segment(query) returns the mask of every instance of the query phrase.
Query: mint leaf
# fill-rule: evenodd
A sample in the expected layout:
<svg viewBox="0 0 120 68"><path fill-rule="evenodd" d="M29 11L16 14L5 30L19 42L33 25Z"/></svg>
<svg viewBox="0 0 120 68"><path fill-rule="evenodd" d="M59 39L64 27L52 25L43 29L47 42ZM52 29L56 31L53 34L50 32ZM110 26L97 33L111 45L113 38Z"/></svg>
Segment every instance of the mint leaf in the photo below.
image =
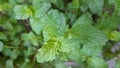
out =
<svg viewBox="0 0 120 68"><path fill-rule="evenodd" d="M14 68L13 60L9 59L6 61L6 68Z"/></svg>
<svg viewBox="0 0 120 68"><path fill-rule="evenodd" d="M41 19L40 18L36 18L32 17L31 19L30 17L30 24L33 31L38 35L40 34L42 30L42 26Z"/></svg>
<svg viewBox="0 0 120 68"><path fill-rule="evenodd" d="M120 32L116 31L112 31L110 34L110 39L114 41L120 41Z"/></svg>
<svg viewBox="0 0 120 68"><path fill-rule="evenodd" d="M67 38L61 37L57 37L59 38L52 38L43 44L45 45L41 46L43 47L39 49L37 55L36 54L37 60L38 62L42 63L55 60L56 59L60 59L64 61L66 61L68 57L68 56L71 52L75 52L77 48L78 50L79 48L79 42L76 42L76 40L74 40Z"/></svg>
<svg viewBox="0 0 120 68"><path fill-rule="evenodd" d="M15 7L13 9L14 14L16 19L26 19L32 16L32 12L30 8L26 5L15 5Z"/></svg>
<svg viewBox="0 0 120 68"><path fill-rule="evenodd" d="M79 8L80 4L80 1L78 0L73 0L73 5L75 8Z"/></svg>
<svg viewBox="0 0 120 68"><path fill-rule="evenodd" d="M61 44L61 48L60 46L59 51L64 52L72 53L70 52L73 51L73 52L77 50L78 48L79 50L79 41L77 41L74 39L70 37L65 38L63 37L59 37L58 39Z"/></svg>
<svg viewBox="0 0 120 68"><path fill-rule="evenodd" d="M108 0L108 3L111 4L115 4L115 0Z"/></svg>
<svg viewBox="0 0 120 68"><path fill-rule="evenodd" d="M72 37L78 39L81 44L83 45L83 49L82 50L88 55L94 55L94 56L99 54L101 50L101 48L104 44L105 46L105 43L107 40L105 35L99 30L91 26L87 25L81 25L83 24L79 25L73 25L73 28L72 26L70 33L71 31L71 35L74 36Z"/></svg>
<svg viewBox="0 0 120 68"><path fill-rule="evenodd" d="M117 9L115 9L118 16L120 16L120 0L115 0L115 8Z"/></svg>
<svg viewBox="0 0 120 68"><path fill-rule="evenodd" d="M3 34L5 33L0 32L0 40L7 40L7 37Z"/></svg>
<svg viewBox="0 0 120 68"><path fill-rule="evenodd" d="M47 15L44 16L41 20L43 24L44 27L43 28L44 33L47 33L50 37L55 36L63 36L65 32L66 28L66 19L64 15L64 14L61 13L56 10L50 10ZM45 35L44 36L45 38Z"/></svg>
<svg viewBox="0 0 120 68"><path fill-rule="evenodd" d="M3 42L0 41L0 53L2 51L4 46Z"/></svg>
<svg viewBox="0 0 120 68"><path fill-rule="evenodd" d="M109 17L104 17L99 21L98 28L102 30L116 30L119 26L120 25L119 21L120 21L118 16L115 16L113 15Z"/></svg>
<svg viewBox="0 0 120 68"><path fill-rule="evenodd" d="M36 1L33 1L34 15L34 17L39 18L40 18L46 14L51 7L50 3L38 0L34 0Z"/></svg>
<svg viewBox="0 0 120 68"><path fill-rule="evenodd" d="M4 3L0 4L0 12L3 11L7 10L5 11L7 11L12 9L12 5L8 3Z"/></svg>
<svg viewBox="0 0 120 68"><path fill-rule="evenodd" d="M102 58L96 57L91 57L93 58L89 58L87 61L88 65L88 68L108 68L107 64Z"/></svg>
<svg viewBox="0 0 120 68"><path fill-rule="evenodd" d="M60 46L61 45L57 42L56 41L55 39L52 39L50 40L46 43L44 44L42 48L39 49L37 55L36 56L37 62L42 63L55 60L58 54L58 50Z"/></svg>
<svg viewBox="0 0 120 68"><path fill-rule="evenodd" d="M64 0L46 0L49 2L53 4L57 7L61 9L65 8L64 7Z"/></svg>
<svg viewBox="0 0 120 68"><path fill-rule="evenodd" d="M88 1L88 5L90 9L92 12L93 13L98 13L98 14L102 12L104 4L104 0L86 0Z"/></svg>
<svg viewBox="0 0 120 68"><path fill-rule="evenodd" d="M30 32L28 33L26 33L22 34L22 39L25 41L30 41L33 45L38 46L39 45L40 37L41 36L36 36L34 33Z"/></svg>
<svg viewBox="0 0 120 68"><path fill-rule="evenodd" d="M33 68L33 63L25 62L23 62L21 66L18 68Z"/></svg>
<svg viewBox="0 0 120 68"><path fill-rule="evenodd" d="M19 52L16 48L15 50L11 51L10 58L14 60L15 59L17 58L20 53L20 50Z"/></svg>
<svg viewBox="0 0 120 68"><path fill-rule="evenodd" d="M118 60L115 65L115 68L120 68L120 60Z"/></svg>
<svg viewBox="0 0 120 68"><path fill-rule="evenodd" d="M92 19L91 15L89 13L85 13L87 14L84 14L78 18L75 22L74 26L83 24L86 25L92 25L93 22Z"/></svg>

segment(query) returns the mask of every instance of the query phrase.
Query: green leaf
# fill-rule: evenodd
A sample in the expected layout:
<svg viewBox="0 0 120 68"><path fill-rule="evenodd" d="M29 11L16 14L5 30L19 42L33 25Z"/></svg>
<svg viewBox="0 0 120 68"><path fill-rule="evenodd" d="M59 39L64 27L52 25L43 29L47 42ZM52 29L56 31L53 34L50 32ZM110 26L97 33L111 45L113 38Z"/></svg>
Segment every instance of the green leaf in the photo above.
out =
<svg viewBox="0 0 120 68"><path fill-rule="evenodd" d="M70 35L68 38L65 38L61 39L61 43L62 45L60 51L64 52L65 54L65 52L68 53L67 58L71 59L69 60L80 61L81 60L80 55L81 57L80 52L80 45L79 40L77 40L73 38L72 39Z"/></svg>
<svg viewBox="0 0 120 68"><path fill-rule="evenodd" d="M46 0L49 2L53 4L57 7L61 9L64 9L64 0Z"/></svg>
<svg viewBox="0 0 120 68"><path fill-rule="evenodd" d="M116 31L114 31L110 33L110 39L114 41L120 41L120 32Z"/></svg>
<svg viewBox="0 0 120 68"><path fill-rule="evenodd" d="M87 11L88 7L86 3L82 3L84 4L80 6L81 11L83 12Z"/></svg>
<svg viewBox="0 0 120 68"><path fill-rule="evenodd" d="M64 63L56 62L55 64L55 68L68 68Z"/></svg>
<svg viewBox="0 0 120 68"><path fill-rule="evenodd" d="M120 60L118 60L115 65L115 68L120 68Z"/></svg>
<svg viewBox="0 0 120 68"><path fill-rule="evenodd" d="M27 19L32 16L32 12L30 8L26 5L15 5L15 7L13 9L14 14L16 19Z"/></svg>
<svg viewBox="0 0 120 68"><path fill-rule="evenodd" d="M28 57L34 54L35 50L34 47L29 45L26 51L24 51L25 58L26 57Z"/></svg>
<svg viewBox="0 0 120 68"><path fill-rule="evenodd" d="M60 48L60 44L58 42L57 43L55 39L51 39L53 40L50 40L46 43L44 44L42 48L39 49L37 55L36 56L37 62L42 63L55 60L58 54L58 49Z"/></svg>
<svg viewBox="0 0 120 68"><path fill-rule="evenodd" d="M46 14L49 10L51 7L50 3L39 0L34 0L36 1L33 0L33 4L34 12L34 17L39 18L40 18Z"/></svg>
<svg viewBox="0 0 120 68"><path fill-rule="evenodd" d="M25 1L23 0L15 0L17 4L18 3L23 3Z"/></svg>
<svg viewBox="0 0 120 68"><path fill-rule="evenodd" d="M11 4L7 3L2 3L4 4L0 4L0 11L4 11L5 10L6 11L11 10L12 7Z"/></svg>
<svg viewBox="0 0 120 68"><path fill-rule="evenodd" d="M34 33L30 32L28 33L26 33L22 34L22 39L25 41L30 41L33 45L38 46L39 45L40 37L41 36L36 36Z"/></svg>
<svg viewBox="0 0 120 68"><path fill-rule="evenodd" d="M0 40L7 40L7 39L6 35L3 34L5 33L0 32Z"/></svg>
<svg viewBox="0 0 120 68"><path fill-rule="evenodd" d="M30 17L30 25L33 31L38 35L41 33L42 29L42 23L40 18L36 18L32 17L31 19Z"/></svg>
<svg viewBox="0 0 120 68"><path fill-rule="evenodd" d="M86 25L92 25L93 22L92 19L91 15L89 13L85 13L87 14L84 14L78 18L75 22L74 26L83 24Z"/></svg>
<svg viewBox="0 0 120 68"><path fill-rule="evenodd" d="M20 53L20 51L16 49L15 49L11 52L10 57L12 59L16 59Z"/></svg>
<svg viewBox="0 0 120 68"><path fill-rule="evenodd" d="M2 51L4 46L3 42L0 41L0 53Z"/></svg>
<svg viewBox="0 0 120 68"><path fill-rule="evenodd" d="M99 30L93 27L88 25L84 25L80 24L81 25L73 25L72 30L71 28L70 32L73 37L74 38L78 39L80 43L81 43L83 47L82 46L82 51L83 51L88 55L94 55L94 56L99 54L101 50L101 46L102 48L103 44L104 46L107 40L105 35Z"/></svg>
<svg viewBox="0 0 120 68"><path fill-rule="evenodd" d="M102 12L104 4L104 0L85 0L88 1L88 5L90 9L92 12L93 13L98 13L98 14Z"/></svg>
<svg viewBox="0 0 120 68"><path fill-rule="evenodd" d="M74 52L77 51L78 48L79 50L79 41L76 40L70 37L65 38L63 37L59 37L58 39L61 44L61 48L60 46L59 51L64 52L71 53L72 50Z"/></svg>
<svg viewBox="0 0 120 68"><path fill-rule="evenodd" d="M24 62L22 65L21 64L19 68L33 68L33 64L31 63Z"/></svg>
<svg viewBox="0 0 120 68"><path fill-rule="evenodd" d="M9 48L4 48L3 51L4 55L7 56L11 56L11 54L12 50Z"/></svg>
<svg viewBox="0 0 120 68"><path fill-rule="evenodd" d="M91 57L93 58L89 58L87 61L88 65L88 68L108 68L107 64L102 58L96 57Z"/></svg>
<svg viewBox="0 0 120 68"><path fill-rule="evenodd" d="M111 4L115 4L115 0L108 0L108 3Z"/></svg>
<svg viewBox="0 0 120 68"><path fill-rule="evenodd" d="M6 61L6 68L14 68L13 60L10 59Z"/></svg>
<svg viewBox="0 0 120 68"><path fill-rule="evenodd" d="M73 0L73 4L75 8L79 8L80 6L80 1L78 0Z"/></svg>
<svg viewBox="0 0 120 68"><path fill-rule="evenodd" d="M37 55L36 54L37 60L40 64L41 63L55 60L57 58L58 60L58 58L64 61L66 61L69 54L71 54L71 52L76 52L76 49L79 49L79 42L71 38L72 39L68 38L61 37L55 38L53 36L53 38L43 44L45 45L41 46L43 47L39 49Z"/></svg>
<svg viewBox="0 0 120 68"><path fill-rule="evenodd" d="M11 30L13 30L14 29L12 23L11 25L10 21L5 21L5 23L1 25L6 29Z"/></svg>
<svg viewBox="0 0 120 68"><path fill-rule="evenodd" d="M44 27L43 28L44 33L47 33L50 37L57 36L63 36L65 32L66 28L66 19L64 15L64 14L61 13L56 10L50 10L47 15L44 16L41 20L43 24ZM45 37L45 34L44 37L46 38L48 37Z"/></svg>
<svg viewBox="0 0 120 68"><path fill-rule="evenodd" d="M117 9L115 9L118 15L120 16L120 0L115 0L115 8Z"/></svg>
<svg viewBox="0 0 120 68"><path fill-rule="evenodd" d="M70 60L78 59L80 57L78 55L80 50L79 41L74 39L69 36L70 37L63 38L65 37L62 37L58 38L58 39L61 44L60 48L59 49L59 58L64 61L67 61L69 57ZM75 57L73 59L73 56L77 56Z"/></svg>
<svg viewBox="0 0 120 68"><path fill-rule="evenodd" d="M120 22L119 24L120 21L118 16L112 15L114 16L110 16L106 18L107 17L103 17L100 21L98 25L98 28L102 30L116 30L119 26Z"/></svg>

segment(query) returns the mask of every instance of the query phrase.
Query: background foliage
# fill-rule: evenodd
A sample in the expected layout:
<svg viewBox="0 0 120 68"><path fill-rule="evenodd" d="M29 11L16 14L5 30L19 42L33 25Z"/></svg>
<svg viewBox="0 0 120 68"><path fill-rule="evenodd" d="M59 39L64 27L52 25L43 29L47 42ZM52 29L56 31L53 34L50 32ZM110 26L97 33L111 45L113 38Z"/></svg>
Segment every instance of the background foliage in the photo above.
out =
<svg viewBox="0 0 120 68"><path fill-rule="evenodd" d="M120 68L120 42L119 44L120 38L120 26L119 28L120 22L120 0L0 0L0 68L113 68Z"/></svg>

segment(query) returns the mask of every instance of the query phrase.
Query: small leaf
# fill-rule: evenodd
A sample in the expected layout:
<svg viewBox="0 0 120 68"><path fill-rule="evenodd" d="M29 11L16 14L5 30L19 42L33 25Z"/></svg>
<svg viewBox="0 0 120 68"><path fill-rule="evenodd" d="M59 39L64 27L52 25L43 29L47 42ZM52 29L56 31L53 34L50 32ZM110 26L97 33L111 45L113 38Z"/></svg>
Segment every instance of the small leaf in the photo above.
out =
<svg viewBox="0 0 120 68"><path fill-rule="evenodd" d="M6 68L14 68L13 62L14 61L10 59L6 61Z"/></svg>
<svg viewBox="0 0 120 68"><path fill-rule="evenodd" d="M79 8L80 6L80 0L73 0L73 5L75 8Z"/></svg>
<svg viewBox="0 0 120 68"><path fill-rule="evenodd" d="M78 42L75 41L77 40L68 39L61 37L58 38L53 38L43 44L45 45L41 46L43 47L39 49L37 55L36 54L37 60L39 63L42 63L55 60L57 58L58 59L62 59L60 60L66 61L68 56L71 52L75 52L77 48L78 50L79 48Z"/></svg>
<svg viewBox="0 0 120 68"><path fill-rule="evenodd" d="M11 60L12 59L16 59L20 53L20 51L16 49L14 51L13 49L10 55Z"/></svg>
<svg viewBox="0 0 120 68"><path fill-rule="evenodd" d="M120 0L115 0L115 9L116 7L115 11L116 10L118 15L120 16Z"/></svg>
<svg viewBox="0 0 120 68"><path fill-rule="evenodd" d="M43 31L49 35L50 37L55 36L63 36L65 32L66 28L66 19L64 15L64 14L61 13L56 10L50 10L47 15L44 16L41 20L43 24L44 28L43 26ZM46 38L48 37L43 36Z"/></svg>
<svg viewBox="0 0 120 68"><path fill-rule="evenodd" d="M104 4L104 0L86 0L88 1L88 5L90 9L93 13L98 13L98 14L102 12Z"/></svg>
<svg viewBox="0 0 120 68"><path fill-rule="evenodd" d="M110 37L109 38L114 41L120 41L120 32L116 31L114 31L110 33Z"/></svg>
<svg viewBox="0 0 120 68"><path fill-rule="evenodd" d="M60 46L60 44L53 39L54 40L49 40L48 42L44 44L42 48L39 49L37 54L36 57L37 61L40 63L42 63L55 60L58 54L58 50Z"/></svg>
<svg viewBox="0 0 120 68"><path fill-rule="evenodd" d="M31 63L23 62L22 66L21 64L19 68L33 68L33 64Z"/></svg>
<svg viewBox="0 0 120 68"><path fill-rule="evenodd" d="M30 24L33 31L38 35L40 34L42 30L42 26L41 19L39 18L32 18L34 17L30 18Z"/></svg>
<svg viewBox="0 0 120 68"><path fill-rule="evenodd" d="M2 51L4 46L3 42L0 41L0 53Z"/></svg>
<svg viewBox="0 0 120 68"><path fill-rule="evenodd" d="M92 25L93 22L92 19L91 15L89 13L85 13L87 14L84 14L77 19L74 24L74 26L83 24L86 25Z"/></svg>
<svg viewBox="0 0 120 68"><path fill-rule="evenodd" d="M30 56L34 54L35 50L33 46L28 46L27 50L24 51L24 53L25 57L26 57Z"/></svg>
<svg viewBox="0 0 120 68"><path fill-rule="evenodd" d="M11 4L7 3L2 3L4 4L0 4L0 11L6 11L11 10L12 6Z"/></svg>
<svg viewBox="0 0 120 68"><path fill-rule="evenodd" d="M22 39L25 41L30 41L33 45L37 46L38 44L39 46L40 36L36 36L34 33L30 32L28 33L26 33L22 34Z"/></svg>
<svg viewBox="0 0 120 68"><path fill-rule="evenodd" d="M119 61L117 61L116 65L115 63L115 68L120 68L120 59Z"/></svg>
<svg viewBox="0 0 120 68"><path fill-rule="evenodd" d="M94 56L99 54L103 45L105 45L105 44L107 40L106 36L99 30L93 27L88 25L86 25L78 24L77 26L75 22L75 26L74 24L70 32L73 38L74 38L78 39L81 44L83 47L82 46L82 51L83 51L88 55L94 55Z"/></svg>
<svg viewBox="0 0 120 68"><path fill-rule="evenodd" d="M26 19L32 16L32 12L30 8L26 5L15 5L15 7L13 9L14 14L16 19Z"/></svg>
<svg viewBox="0 0 120 68"><path fill-rule="evenodd" d="M35 18L40 18L46 14L47 14L47 13L51 7L50 3L39 0L34 0L36 1L33 1L34 15Z"/></svg>
<svg viewBox="0 0 120 68"><path fill-rule="evenodd" d="M46 0L46 1L51 3L55 5L57 7L61 9L64 9L64 0Z"/></svg>
<svg viewBox="0 0 120 68"><path fill-rule="evenodd" d="M109 0L108 3L111 4L115 4L115 0Z"/></svg>
<svg viewBox="0 0 120 68"><path fill-rule="evenodd" d="M119 24L120 21L118 16L116 16L112 15L114 16L104 17L99 21L98 28L105 31L108 30L115 30L119 27L120 23Z"/></svg>
<svg viewBox="0 0 120 68"><path fill-rule="evenodd" d="M96 57L91 57L93 58L89 58L87 61L88 65L88 68L108 68L107 64L102 58Z"/></svg>

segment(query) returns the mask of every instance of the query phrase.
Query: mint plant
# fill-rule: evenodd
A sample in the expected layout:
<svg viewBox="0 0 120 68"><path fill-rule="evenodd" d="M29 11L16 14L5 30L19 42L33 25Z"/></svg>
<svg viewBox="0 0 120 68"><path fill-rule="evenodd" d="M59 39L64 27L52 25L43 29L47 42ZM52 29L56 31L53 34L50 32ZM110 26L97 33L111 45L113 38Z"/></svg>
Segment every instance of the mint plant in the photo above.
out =
<svg viewBox="0 0 120 68"><path fill-rule="evenodd" d="M115 45L116 44L120 42L120 9L120 0L18 0L1 0L0 3L0 60L0 66L3 68L109 68L110 66L111 65L106 62L109 60L116 58L115 61L114 68L119 68L120 66L120 61L119 57L120 51L120 46L118 45L117 44L118 49L113 52L111 50ZM72 64L68 64L68 65L65 63L69 63L72 62Z"/></svg>

